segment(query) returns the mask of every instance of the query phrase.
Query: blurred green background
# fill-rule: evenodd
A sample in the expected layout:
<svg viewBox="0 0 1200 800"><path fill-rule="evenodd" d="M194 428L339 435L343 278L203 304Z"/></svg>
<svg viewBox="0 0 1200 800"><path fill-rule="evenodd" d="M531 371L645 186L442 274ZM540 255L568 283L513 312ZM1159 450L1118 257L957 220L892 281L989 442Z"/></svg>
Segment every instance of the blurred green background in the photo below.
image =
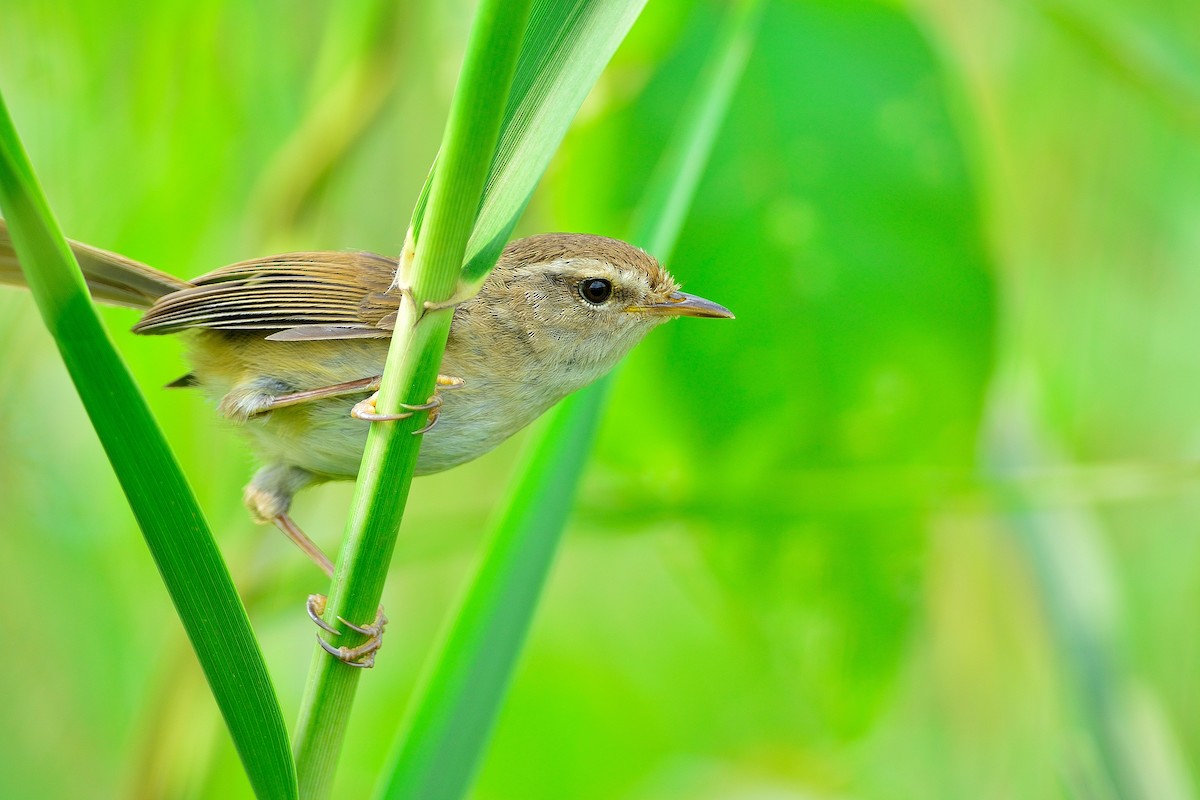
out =
<svg viewBox="0 0 1200 800"><path fill-rule="evenodd" d="M1200 6L1174 1L774 0L671 266L686 288L734 308L736 323L678 322L656 333L623 365L576 511L475 793L476 798L1193 798L1200 758L1200 641L1188 610L1200 603L1196 336L1200 329L1200 60ZM302 2L147 4L8 2L0 26L0 88L67 235L188 277L246 257L293 249L365 249L394 254L441 134L472 3ZM0 661L0 797L247 797L250 791L134 523L29 296L0 288L0 557L9 655ZM578 230L622 236L723 15L721 3L654 0L591 95L519 231ZM239 498L254 461L236 434L192 393L158 388L184 372L177 341L129 335L135 312L107 309L104 317L183 461L246 599L290 722L294 717L313 646L302 598L326 582L279 534L249 522ZM368 794L434 634L469 572L521 446L520 437L474 463L416 483L384 602L393 622L379 666L362 684L335 796ZM301 496L294 516L334 551L351 487L331 484Z"/></svg>

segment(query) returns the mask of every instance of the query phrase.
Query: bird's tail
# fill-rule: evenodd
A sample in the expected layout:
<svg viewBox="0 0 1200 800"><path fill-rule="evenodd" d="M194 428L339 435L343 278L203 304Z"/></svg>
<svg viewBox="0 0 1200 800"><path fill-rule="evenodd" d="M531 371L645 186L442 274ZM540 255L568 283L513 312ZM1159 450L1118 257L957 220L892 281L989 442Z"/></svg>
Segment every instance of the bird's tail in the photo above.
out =
<svg viewBox="0 0 1200 800"><path fill-rule="evenodd" d="M67 240L80 266L91 294L98 302L146 310L160 297L178 290L188 288L190 283L119 255L77 242ZM0 218L0 284L25 286L26 282L10 237L7 223Z"/></svg>

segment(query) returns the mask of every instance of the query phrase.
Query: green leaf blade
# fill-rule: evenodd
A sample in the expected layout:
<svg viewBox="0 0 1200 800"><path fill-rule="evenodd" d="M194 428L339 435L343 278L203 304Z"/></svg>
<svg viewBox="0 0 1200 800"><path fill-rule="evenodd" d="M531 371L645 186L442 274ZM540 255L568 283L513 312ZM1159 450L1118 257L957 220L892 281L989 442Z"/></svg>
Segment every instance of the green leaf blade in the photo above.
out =
<svg viewBox="0 0 1200 800"><path fill-rule="evenodd" d="M722 27L710 58L681 114L679 123L646 189L632 226L631 240L665 262L670 260L710 157L716 137L723 122L752 50L765 5L765 0L743 0L729 9L727 23Z"/></svg>
<svg viewBox="0 0 1200 800"><path fill-rule="evenodd" d="M195 498L149 408L98 320L78 267L48 207L3 102L0 97L0 207L8 220L10 233L31 290L122 487L200 663L255 792L259 797L296 798L295 771L278 701L246 613Z"/></svg>
<svg viewBox="0 0 1200 800"><path fill-rule="evenodd" d="M553 411L530 446L493 533L490 547L426 668L392 755L388 781L377 796L383 800L452 800L465 796L477 771L524 643L589 455L612 379L606 378L566 399ZM711 65L701 80L646 198L642 236L669 251L673 246L753 42L762 6L761 0L749 0L735 7L729 32L715 47Z"/></svg>
<svg viewBox="0 0 1200 800"><path fill-rule="evenodd" d="M517 660L572 504L574 493L591 448L605 394L601 384L568 398L549 416L531 447L508 505L501 517L483 563L462 603L455 625L448 629L415 694L419 699L405 722L392 757L387 780L377 797L391 799L451 800L465 796L476 773Z"/></svg>
<svg viewBox="0 0 1200 800"><path fill-rule="evenodd" d="M529 27L518 64L502 130L484 196L466 254L463 278L470 286L481 283L501 251L580 106L645 6L646 0L577 0L567 3L537 0L531 10Z"/></svg>

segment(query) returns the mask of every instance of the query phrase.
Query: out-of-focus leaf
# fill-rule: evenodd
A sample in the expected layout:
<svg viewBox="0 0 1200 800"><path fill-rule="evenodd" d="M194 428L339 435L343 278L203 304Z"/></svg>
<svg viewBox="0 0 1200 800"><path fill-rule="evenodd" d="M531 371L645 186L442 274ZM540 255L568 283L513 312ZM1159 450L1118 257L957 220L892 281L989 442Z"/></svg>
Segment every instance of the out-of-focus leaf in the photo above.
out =
<svg viewBox="0 0 1200 800"><path fill-rule="evenodd" d="M894 9L871 2L772 5L725 134L670 266L687 289L725 304L739 316L731 325L702 325L686 320L655 333L624 374L613 399L613 425L643 425L644 447L630 448L626 436L602 436L602 462L611 468L612 492L629 493L633 474L647 515L682 518L704 531L703 550L727 587L729 603L755 621L760 650L791 662L786 695L796 704L779 713L806 730L850 734L871 721L900 661L918 588L929 494L915 494L897 510L805 508L779 482L807 470L882 469L899 473L969 469L992 353L992 289L973 186L950 118L934 55L908 18ZM638 177L653 163L649 141L671 124L679 94L702 56L694 47L681 51L640 100L566 151L565 182L596 187L603 196L572 195L559 201L573 212L632 205ZM601 180L597 166L622 162L621 180ZM731 508L708 525L697 509ZM656 408L650 425L643 411L651 394Z"/></svg>

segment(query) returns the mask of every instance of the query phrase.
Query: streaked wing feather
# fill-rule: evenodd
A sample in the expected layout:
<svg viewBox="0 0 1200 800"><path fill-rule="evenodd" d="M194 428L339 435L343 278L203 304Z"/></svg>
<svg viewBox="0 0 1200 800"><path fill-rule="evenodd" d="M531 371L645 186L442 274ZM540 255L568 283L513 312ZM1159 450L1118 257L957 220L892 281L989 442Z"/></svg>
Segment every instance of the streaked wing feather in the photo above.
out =
<svg viewBox="0 0 1200 800"><path fill-rule="evenodd" d="M388 293L397 262L371 253L316 252L287 254L229 265L196 279L190 287L160 297L134 329L138 333L151 334L168 333L190 328L248 331L257 330L296 333L286 336L272 334L271 339L299 340L390 336L387 319L393 319L399 298Z"/></svg>
<svg viewBox="0 0 1200 800"><path fill-rule="evenodd" d="M267 341L309 341L360 338L388 338L391 332L377 327L365 326L360 327L341 325L306 325L288 328L266 336Z"/></svg>

